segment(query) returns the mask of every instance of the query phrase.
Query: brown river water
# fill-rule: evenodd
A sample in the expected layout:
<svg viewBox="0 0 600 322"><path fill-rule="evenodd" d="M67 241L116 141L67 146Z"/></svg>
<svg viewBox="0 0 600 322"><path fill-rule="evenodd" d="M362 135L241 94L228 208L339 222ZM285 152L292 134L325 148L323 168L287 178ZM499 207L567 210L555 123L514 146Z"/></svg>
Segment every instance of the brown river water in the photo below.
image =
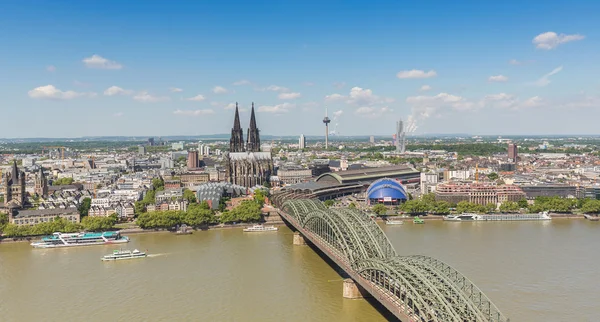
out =
<svg viewBox="0 0 600 322"><path fill-rule="evenodd" d="M0 243L0 321L313 321L386 321L385 317L367 301L343 299L341 276L308 246L292 246L292 232L284 226L276 233L243 233L240 229L203 231L184 236L162 233L134 234L124 248L146 250L152 257L118 262L101 262L100 257L111 252L115 246L95 246L55 249L33 249L26 243ZM430 221L421 226L408 222L400 226L383 226L384 230L400 255L419 254L436 257L456 268L475 283L513 321L600 321L600 223L576 219L557 219L550 222L495 222L465 223Z"/></svg>

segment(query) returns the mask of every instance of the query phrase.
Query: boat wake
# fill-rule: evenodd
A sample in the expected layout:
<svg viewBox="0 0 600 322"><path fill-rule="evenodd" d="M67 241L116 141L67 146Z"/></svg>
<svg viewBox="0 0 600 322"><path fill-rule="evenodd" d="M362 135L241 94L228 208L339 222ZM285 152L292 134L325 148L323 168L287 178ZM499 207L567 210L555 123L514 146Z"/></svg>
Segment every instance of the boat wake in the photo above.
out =
<svg viewBox="0 0 600 322"><path fill-rule="evenodd" d="M157 254L148 254L147 257L156 257L165 256L169 254L167 253L159 253Z"/></svg>

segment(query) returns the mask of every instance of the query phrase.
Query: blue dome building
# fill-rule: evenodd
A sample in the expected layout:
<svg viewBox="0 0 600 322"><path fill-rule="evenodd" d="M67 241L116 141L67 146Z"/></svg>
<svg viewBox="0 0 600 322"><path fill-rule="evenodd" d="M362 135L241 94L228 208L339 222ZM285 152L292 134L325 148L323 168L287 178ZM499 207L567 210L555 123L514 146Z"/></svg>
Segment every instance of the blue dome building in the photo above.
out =
<svg viewBox="0 0 600 322"><path fill-rule="evenodd" d="M368 202L372 205L380 203L388 205L398 205L403 202L407 201L407 194L404 187L396 180L388 178L384 178L376 181L371 184L367 190L366 194Z"/></svg>

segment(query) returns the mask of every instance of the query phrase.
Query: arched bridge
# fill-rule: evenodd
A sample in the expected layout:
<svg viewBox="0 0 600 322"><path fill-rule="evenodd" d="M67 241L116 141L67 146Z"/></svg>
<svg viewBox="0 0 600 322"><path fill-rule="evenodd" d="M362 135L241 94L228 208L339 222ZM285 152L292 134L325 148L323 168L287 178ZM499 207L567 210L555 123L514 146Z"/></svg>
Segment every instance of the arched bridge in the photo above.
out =
<svg viewBox="0 0 600 322"><path fill-rule="evenodd" d="M504 322L508 320L477 286L455 269L439 260L425 256L399 256L383 231L368 215L352 209L328 209L318 200L299 199L285 201L280 207L280 215L307 239L344 270L352 279L402 321L497 321Z"/></svg>

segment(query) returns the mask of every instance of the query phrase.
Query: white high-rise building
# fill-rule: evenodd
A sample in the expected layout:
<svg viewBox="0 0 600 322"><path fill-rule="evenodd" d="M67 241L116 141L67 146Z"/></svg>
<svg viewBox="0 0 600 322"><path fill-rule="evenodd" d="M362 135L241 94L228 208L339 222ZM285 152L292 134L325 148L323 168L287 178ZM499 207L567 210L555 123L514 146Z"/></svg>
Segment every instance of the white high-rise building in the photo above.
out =
<svg viewBox="0 0 600 322"><path fill-rule="evenodd" d="M302 149L306 148L305 136L302 133L299 138L299 148Z"/></svg>
<svg viewBox="0 0 600 322"><path fill-rule="evenodd" d="M396 140L395 144L396 148L396 152L400 153L404 153L405 151L405 133L402 120L401 120L397 122L396 136Z"/></svg>

